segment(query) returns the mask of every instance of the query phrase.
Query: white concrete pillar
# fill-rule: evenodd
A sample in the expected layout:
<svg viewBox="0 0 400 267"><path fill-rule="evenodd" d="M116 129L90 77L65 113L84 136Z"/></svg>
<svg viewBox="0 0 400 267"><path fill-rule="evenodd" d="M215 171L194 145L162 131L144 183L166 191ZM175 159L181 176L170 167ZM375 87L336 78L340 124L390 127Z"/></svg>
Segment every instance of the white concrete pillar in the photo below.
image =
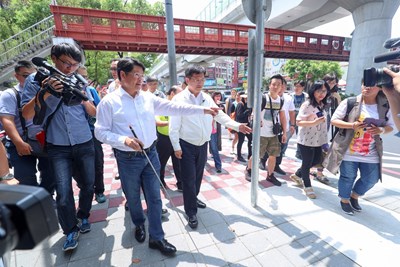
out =
<svg viewBox="0 0 400 267"><path fill-rule="evenodd" d="M384 41L391 38L391 31L392 19L400 4L400 0L384 0L380 1L368 2L360 5L353 10L351 10L355 26L355 30L353 34L347 79L346 93L351 94L352 93L358 95L361 91L361 79L363 75L363 69L370 67L381 67L387 64L383 63L373 63L374 56L388 51L383 46Z"/></svg>

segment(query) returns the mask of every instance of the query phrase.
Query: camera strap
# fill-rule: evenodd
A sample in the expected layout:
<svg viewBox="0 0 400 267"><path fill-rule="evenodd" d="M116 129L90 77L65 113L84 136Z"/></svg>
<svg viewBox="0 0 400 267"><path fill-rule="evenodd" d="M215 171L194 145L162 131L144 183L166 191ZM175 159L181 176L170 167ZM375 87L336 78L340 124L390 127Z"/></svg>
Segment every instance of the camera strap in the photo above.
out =
<svg viewBox="0 0 400 267"><path fill-rule="evenodd" d="M44 95L46 92L46 90L39 90L35 98L35 115L33 120L34 124L38 125L42 125L45 117L47 108L47 104L44 99ZM49 125L52 120L52 119L62 104L62 100L60 100L56 108L47 118L42 129L46 132ZM38 102L38 100L40 104L40 108Z"/></svg>
<svg viewBox="0 0 400 267"><path fill-rule="evenodd" d="M267 94L269 98L270 106L271 117L272 119L273 125L277 124L278 122L277 116L274 117L272 105L272 101L270 96L271 95ZM283 99L284 98L280 97L280 107L278 111L280 111L283 105Z"/></svg>

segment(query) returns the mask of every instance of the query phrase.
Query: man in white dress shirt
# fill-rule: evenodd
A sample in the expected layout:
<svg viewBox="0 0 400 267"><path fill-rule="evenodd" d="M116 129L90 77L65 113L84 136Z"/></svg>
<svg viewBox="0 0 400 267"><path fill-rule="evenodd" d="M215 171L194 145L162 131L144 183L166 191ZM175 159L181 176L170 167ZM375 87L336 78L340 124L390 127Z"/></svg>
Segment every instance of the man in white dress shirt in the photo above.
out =
<svg viewBox="0 0 400 267"><path fill-rule="evenodd" d="M205 208L206 204L197 198L200 191L200 187L207 157L207 145L211 135L213 119L211 116L172 116L170 122L169 136L177 158L181 159L181 174L185 212L188 217L188 224L193 229L197 228L198 224L197 215L197 208ZM204 84L206 71L204 67L198 65L194 65L185 70L185 81L188 85L186 89L172 99L172 102L176 102L192 104L205 107L218 107L210 96L202 91ZM224 126L246 134L251 132L251 128L243 124L236 122L223 112L219 110L218 114L213 118L219 123Z"/></svg>
<svg viewBox="0 0 400 267"><path fill-rule="evenodd" d="M132 220L136 227L135 234L136 240L141 243L145 241L146 233L144 225L145 219L140 196L141 185L146 195L148 209L147 214L149 222L149 247L160 250L163 254L172 255L176 253L176 248L165 240L161 222L161 209L162 205L160 193L160 182L147 159L145 152L158 174L160 170L160 164L155 144L157 139L156 131L155 114L166 115L195 115L202 118L204 114L216 115L216 109L174 103L155 96L151 93L140 91L145 68L143 64L133 58L124 58L118 62L117 70L121 88L113 93L104 97L97 108L97 120L95 124L95 137L102 142L109 144L113 147L119 170L121 183L127 199ZM206 117L213 117L208 115Z"/></svg>

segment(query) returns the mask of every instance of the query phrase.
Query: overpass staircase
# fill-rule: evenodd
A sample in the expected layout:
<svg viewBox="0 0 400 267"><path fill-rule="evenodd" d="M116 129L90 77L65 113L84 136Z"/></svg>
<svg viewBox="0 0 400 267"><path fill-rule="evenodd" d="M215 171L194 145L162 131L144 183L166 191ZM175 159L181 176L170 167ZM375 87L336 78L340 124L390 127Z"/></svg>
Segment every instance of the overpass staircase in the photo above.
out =
<svg viewBox="0 0 400 267"><path fill-rule="evenodd" d="M44 57L50 54L50 50L52 45L53 32L54 28L54 23L53 14L18 33L1 42L0 45L0 86L9 79L14 70L14 67L19 60L29 60L34 56L40 56Z"/></svg>

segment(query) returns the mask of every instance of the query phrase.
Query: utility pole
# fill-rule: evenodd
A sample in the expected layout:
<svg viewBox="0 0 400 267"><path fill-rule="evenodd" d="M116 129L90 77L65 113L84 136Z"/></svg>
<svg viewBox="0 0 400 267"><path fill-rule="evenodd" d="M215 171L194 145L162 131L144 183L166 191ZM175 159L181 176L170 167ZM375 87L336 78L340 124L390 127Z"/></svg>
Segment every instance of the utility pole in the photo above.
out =
<svg viewBox="0 0 400 267"><path fill-rule="evenodd" d="M168 60L169 71L170 85L171 86L176 85L177 83L176 57L175 43L174 30L173 13L172 4L172 0L165 0L166 19L167 37Z"/></svg>

